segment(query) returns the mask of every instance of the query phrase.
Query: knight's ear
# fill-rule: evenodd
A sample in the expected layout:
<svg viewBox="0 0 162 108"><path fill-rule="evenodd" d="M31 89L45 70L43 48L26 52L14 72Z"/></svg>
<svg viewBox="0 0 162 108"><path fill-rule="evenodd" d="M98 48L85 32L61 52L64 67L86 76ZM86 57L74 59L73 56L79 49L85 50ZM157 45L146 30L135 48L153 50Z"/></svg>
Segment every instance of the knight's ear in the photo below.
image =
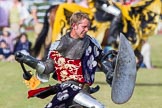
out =
<svg viewBox="0 0 162 108"><path fill-rule="evenodd" d="M76 23L73 23L72 26L72 28L77 29Z"/></svg>

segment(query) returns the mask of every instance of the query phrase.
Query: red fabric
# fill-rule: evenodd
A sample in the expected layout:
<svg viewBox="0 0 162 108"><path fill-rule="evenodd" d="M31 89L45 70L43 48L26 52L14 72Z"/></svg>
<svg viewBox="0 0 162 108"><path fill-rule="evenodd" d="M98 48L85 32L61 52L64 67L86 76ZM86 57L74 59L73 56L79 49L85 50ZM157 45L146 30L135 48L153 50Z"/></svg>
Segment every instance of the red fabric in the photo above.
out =
<svg viewBox="0 0 162 108"><path fill-rule="evenodd" d="M57 52L59 51L52 51L50 54L50 59L51 57L54 61L54 65L57 75L57 79L62 82L65 81L69 80L73 80L77 81L81 83L84 83L84 80L82 72L81 60L79 59L74 60L72 59L66 58L62 56Z"/></svg>
<svg viewBox="0 0 162 108"><path fill-rule="evenodd" d="M28 98L34 97L38 94L50 88L51 87L43 87L45 88L41 88L33 90L29 90L28 93Z"/></svg>

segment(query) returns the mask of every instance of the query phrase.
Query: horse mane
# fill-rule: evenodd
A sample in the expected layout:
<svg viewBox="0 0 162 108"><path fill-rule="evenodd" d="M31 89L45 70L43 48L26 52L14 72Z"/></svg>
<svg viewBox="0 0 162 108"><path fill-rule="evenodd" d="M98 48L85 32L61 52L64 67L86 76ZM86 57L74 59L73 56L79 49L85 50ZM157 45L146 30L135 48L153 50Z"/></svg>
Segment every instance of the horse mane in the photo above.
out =
<svg viewBox="0 0 162 108"><path fill-rule="evenodd" d="M43 27L36 40L33 48L32 49L32 54L35 56L37 56L40 52L42 46L45 42L46 37L48 33L49 27L48 17L48 13L58 5L54 5L50 6L49 10L48 8L45 14L44 19Z"/></svg>

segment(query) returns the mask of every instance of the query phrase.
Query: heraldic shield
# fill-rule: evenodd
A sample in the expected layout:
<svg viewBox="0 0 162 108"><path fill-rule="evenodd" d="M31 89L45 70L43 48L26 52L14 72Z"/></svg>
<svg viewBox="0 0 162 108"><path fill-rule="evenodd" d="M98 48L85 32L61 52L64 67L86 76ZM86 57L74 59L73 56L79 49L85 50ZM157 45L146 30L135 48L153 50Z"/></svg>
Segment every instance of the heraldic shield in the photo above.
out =
<svg viewBox="0 0 162 108"><path fill-rule="evenodd" d="M119 50L117 57L116 64L114 72L114 76L113 78L112 85L111 98L114 103L118 104L122 104L128 101L131 97L133 93L135 85L136 77L136 58L133 49L131 45L126 38L122 33L120 33Z"/></svg>

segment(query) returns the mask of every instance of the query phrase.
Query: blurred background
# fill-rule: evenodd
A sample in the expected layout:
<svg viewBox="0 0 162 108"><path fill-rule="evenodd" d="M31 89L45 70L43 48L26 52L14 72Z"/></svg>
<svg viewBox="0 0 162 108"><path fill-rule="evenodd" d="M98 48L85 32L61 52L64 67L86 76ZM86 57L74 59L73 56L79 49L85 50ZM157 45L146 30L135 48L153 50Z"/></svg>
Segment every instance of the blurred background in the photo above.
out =
<svg viewBox="0 0 162 108"><path fill-rule="evenodd" d="M20 65L15 61L14 56L14 52L22 50L31 53L36 40L43 27L45 12L50 6L67 2L66 0L0 0L0 60L0 74L1 72L0 79L1 79L0 84L0 97L1 95L0 104L0 108L42 108L53 98L51 96L44 100L35 98L27 99L27 92L29 89L24 83L22 75L23 72ZM105 104L106 108L138 108L136 107L143 108L161 108L162 104L162 54L162 24L161 20L160 20L156 29L155 33L143 44L143 48L141 52L143 56L148 57L143 63L137 73L136 86L133 94L131 98L127 103L119 105L113 103L111 99L111 88L105 81L105 77L103 73L99 72L96 73L96 78L95 85L100 85L101 90L93 95L100 101ZM55 84L56 82L52 79L48 82L39 86L46 86L50 84ZM125 3L128 4L139 2L136 0L126 0ZM36 13L38 8L36 4L43 5L41 9L40 13ZM79 4L83 0L75 0L74 2ZM30 70L34 73L34 70L28 67L26 68ZM37 58L42 59L41 53ZM124 2L122 1L113 1L116 2Z"/></svg>

